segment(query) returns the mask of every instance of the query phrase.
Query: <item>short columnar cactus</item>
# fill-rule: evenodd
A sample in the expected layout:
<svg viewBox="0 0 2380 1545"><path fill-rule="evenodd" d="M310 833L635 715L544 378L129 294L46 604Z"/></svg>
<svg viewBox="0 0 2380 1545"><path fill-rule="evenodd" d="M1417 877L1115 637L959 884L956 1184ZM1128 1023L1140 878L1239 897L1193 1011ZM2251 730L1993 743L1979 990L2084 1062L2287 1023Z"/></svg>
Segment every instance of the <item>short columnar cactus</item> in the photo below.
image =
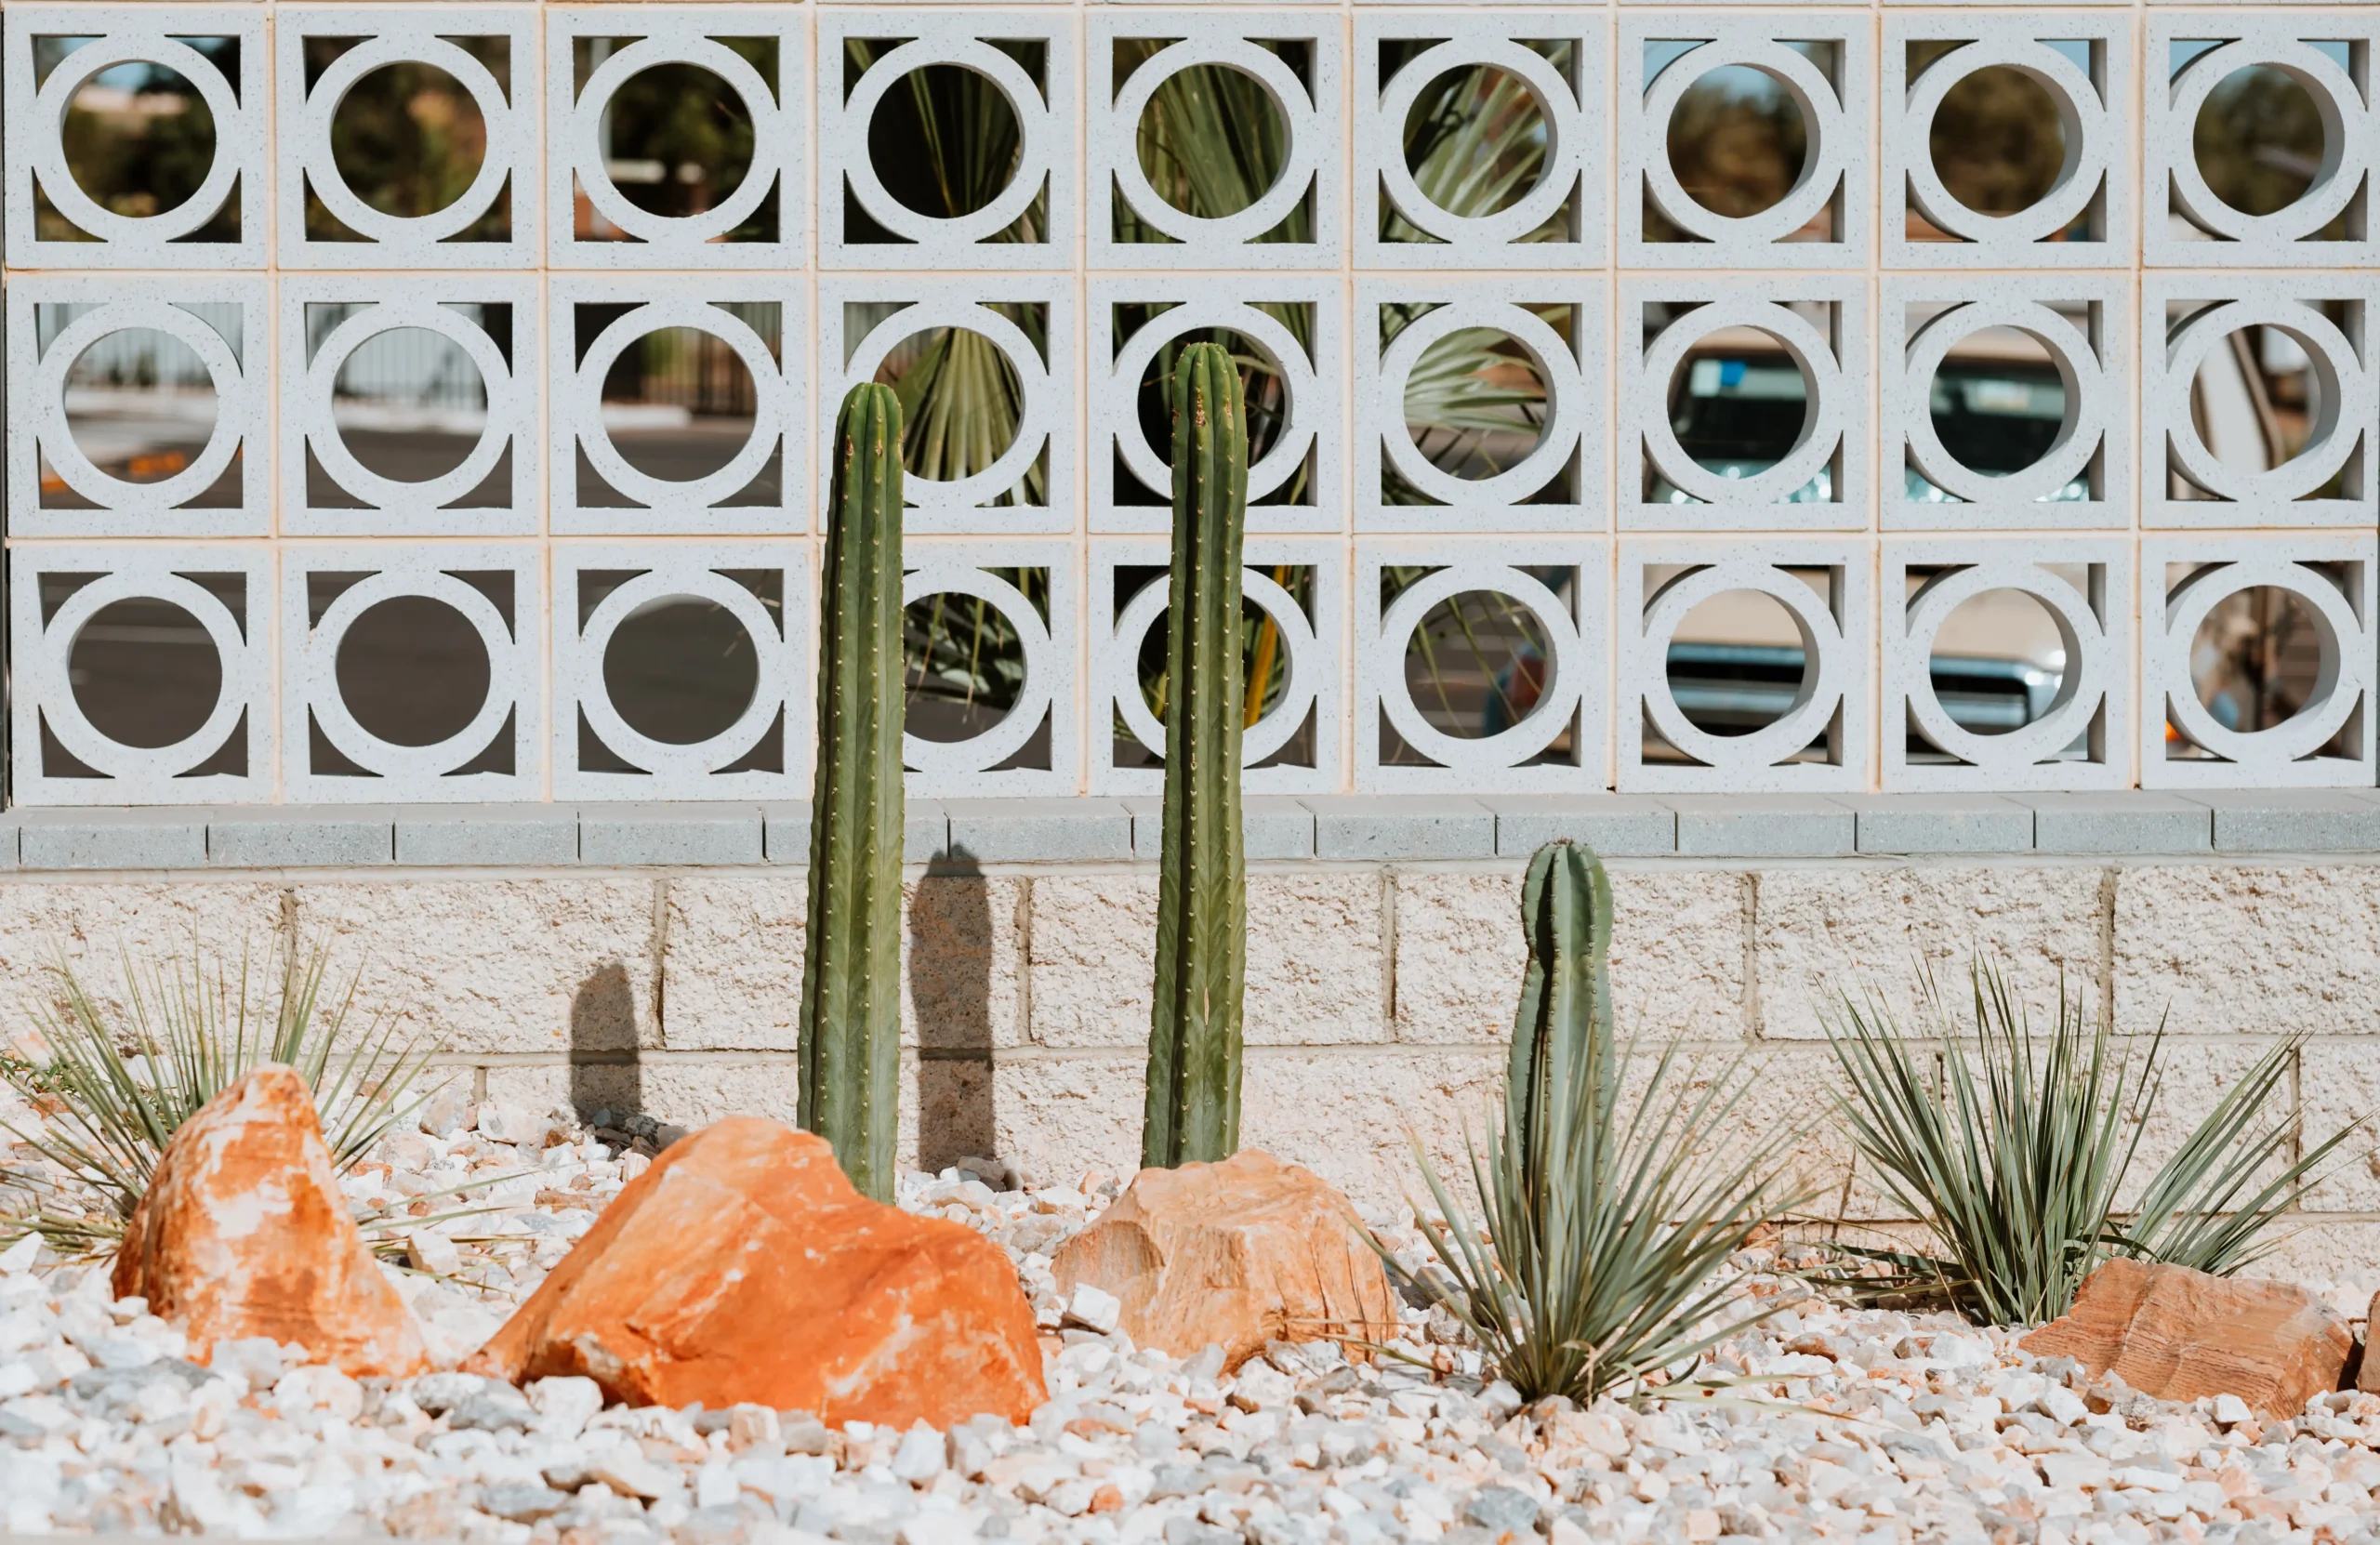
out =
<svg viewBox="0 0 2380 1545"><path fill-rule="evenodd" d="M1171 377L1173 540L1170 584L1162 858L1143 1163L1153 1168L1220 1160L1236 1150L1242 1058L1242 1008L1246 949L1246 883L1240 783L1245 691L1242 670L1242 566L1248 448L1243 393L1236 364L1221 346L1196 343L1183 350Z"/></svg>
<svg viewBox="0 0 2380 1545"><path fill-rule="evenodd" d="M879 1201L892 1201L895 1183L904 802L904 705L901 412L892 390L871 382L853 388L840 412L823 572L823 610L817 679L817 757L813 800L806 946L799 1035L799 1124L826 1139L856 1188Z"/></svg>
<svg viewBox="0 0 2380 1545"><path fill-rule="evenodd" d="M1602 1078L1613 1076L1612 1015L1607 969L1612 904L1607 875L1592 849L1561 839L1539 849L1529 862L1520 908L1529 953L1512 1041L1507 1079L1507 1125L1524 1155L1533 1154L1546 1138L1548 1103L1570 1086L1566 1075L1573 1058L1593 1057Z"/></svg>

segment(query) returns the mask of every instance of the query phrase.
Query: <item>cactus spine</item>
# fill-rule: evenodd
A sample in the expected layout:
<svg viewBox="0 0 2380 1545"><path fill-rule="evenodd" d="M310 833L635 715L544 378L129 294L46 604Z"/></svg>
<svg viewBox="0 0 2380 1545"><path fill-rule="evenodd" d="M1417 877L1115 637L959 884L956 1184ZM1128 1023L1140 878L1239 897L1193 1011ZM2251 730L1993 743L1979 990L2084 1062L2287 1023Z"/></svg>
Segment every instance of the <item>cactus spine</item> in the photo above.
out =
<svg viewBox="0 0 2380 1545"><path fill-rule="evenodd" d="M1242 671L1242 567L1248 446L1242 390L1236 368L1224 349L1202 342L1181 351L1171 380L1173 515L1167 659L1166 750L1159 913L1143 1162L1151 1168L1219 1161L1236 1151L1239 1118L1246 935L1246 883L1240 783L1245 688Z"/></svg>
<svg viewBox="0 0 2380 1545"><path fill-rule="evenodd" d="M1611 925L1610 890L1606 869L1590 848L1559 839L1539 849L1531 859L1522 892L1521 912L1528 957L1510 1053L1506 1095L1506 1132L1522 1155L1538 1155L1555 1142L1556 1101L1567 1102L1578 1089L1577 1076L1584 1073L1588 1089L1606 1089L1616 1074L1607 962ZM1525 1165L1523 1173L1535 1177L1552 1172L1549 1163ZM1590 1059L1582 1069L1574 1059Z"/></svg>
<svg viewBox="0 0 2380 1545"><path fill-rule="evenodd" d="M889 1203L894 1193L899 1053L899 1003L904 808L904 706L901 412L892 390L871 382L853 388L840 412L825 555L805 961L799 1030L799 1124L828 1141L847 1175L861 1193Z"/></svg>

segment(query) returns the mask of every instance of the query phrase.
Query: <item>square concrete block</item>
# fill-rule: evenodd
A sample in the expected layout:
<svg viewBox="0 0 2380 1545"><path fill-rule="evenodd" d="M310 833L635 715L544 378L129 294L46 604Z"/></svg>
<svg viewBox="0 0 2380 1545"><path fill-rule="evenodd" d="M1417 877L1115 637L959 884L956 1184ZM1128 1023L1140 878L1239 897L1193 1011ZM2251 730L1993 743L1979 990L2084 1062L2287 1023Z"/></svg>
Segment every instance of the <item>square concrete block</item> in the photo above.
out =
<svg viewBox="0 0 2380 1545"><path fill-rule="evenodd" d="M2213 810L2213 846L2216 852L2380 852L2380 800L2361 792L2344 790L2244 790L2191 792L2189 799Z"/></svg>
<svg viewBox="0 0 2380 1545"><path fill-rule="evenodd" d="M1130 861L1132 856L1132 814L1122 801L1109 798L955 799L945 802L950 831L945 864L970 859L982 863Z"/></svg>
<svg viewBox="0 0 2380 1545"><path fill-rule="evenodd" d="M575 807L528 804L486 804L402 808L395 812L395 859L398 864L428 866L471 865L541 866L576 864L579 854L579 813Z"/></svg>
<svg viewBox="0 0 2380 1545"><path fill-rule="evenodd" d="M1311 859L1316 855L1315 813L1298 799L1285 796L1243 796L1242 808L1245 857L1250 861ZM1121 800L1133 818L1133 857L1155 862L1162 857L1162 796L1131 796Z"/></svg>
<svg viewBox="0 0 2380 1545"><path fill-rule="evenodd" d="M1503 1086L1504 1054L1498 1047L1419 1047L1390 1050L1251 1050L1245 1063L1241 1142L1312 1169L1342 1190L1360 1211L1376 1221L1410 1221L1405 1198L1426 1195L1411 1144L1417 1138L1442 1179L1462 1195L1469 1192L1471 1170L1463 1144L1464 1126L1483 1146L1495 1133L1493 1101Z"/></svg>
<svg viewBox="0 0 2380 1545"><path fill-rule="evenodd" d="M1851 808L1831 798L1801 795L1671 796L1677 816L1677 851L1680 855L1753 858L1839 856L1853 853L1856 846L1856 818Z"/></svg>
<svg viewBox="0 0 2380 1545"><path fill-rule="evenodd" d="M806 865L810 859L812 838L810 800L773 803L762 807L766 862L778 865ZM932 862L947 847L948 828L943 807L938 801L906 799L904 805L905 823L903 861L906 865Z"/></svg>
<svg viewBox="0 0 2380 1545"><path fill-rule="evenodd" d="M267 868L386 865L393 862L394 812L382 808L301 807L297 809L219 812L210 816L207 833L208 863L216 866Z"/></svg>
<svg viewBox="0 0 2380 1545"><path fill-rule="evenodd" d="M197 868L206 864L206 812L165 808L135 810L28 811L21 813L19 839L21 867L37 870Z"/></svg>
<svg viewBox="0 0 2380 1545"><path fill-rule="evenodd" d="M2182 796L2138 790L2100 792L2044 793L2012 797L2032 807L2035 813L2034 847L2041 852L2081 853L2156 853L2206 852L2211 843L2212 813L2206 803Z"/></svg>
<svg viewBox="0 0 2380 1545"><path fill-rule="evenodd" d="M1308 796L1302 800L1316 815L1316 853L1318 858L1375 861L1487 858L1496 853L1496 815L1478 799L1456 796Z"/></svg>
<svg viewBox="0 0 2380 1545"><path fill-rule="evenodd" d="M1527 857L1546 843L1564 839L1581 843L1606 857L1669 855L1676 852L1676 816L1673 808L1660 800L1638 796L1500 794L1483 797L1483 801L1495 813L1497 851L1501 857Z"/></svg>
<svg viewBox="0 0 2380 1545"><path fill-rule="evenodd" d="M588 805L580 809L580 858L584 864L615 865L693 865L760 864L764 859L762 813L759 806L689 802Z"/></svg>
<svg viewBox="0 0 2380 1545"><path fill-rule="evenodd" d="M1856 845L1861 853L1911 854L2009 853L2030 852L2033 845L2034 811L2011 799L1989 794L1903 794L1839 796L1837 801L1852 809L1857 820Z"/></svg>
<svg viewBox="0 0 2380 1545"><path fill-rule="evenodd" d="M270 973L281 921L281 888L271 882L221 877L192 878L149 877L137 883L86 878L66 879L13 876L0 885L0 999L16 1010L0 1044L25 1025L25 1011L33 1003L58 1004L61 984L54 969L62 956L103 1013L120 1023L126 1010L123 971L127 960L143 972L176 960L188 964L195 951L207 967L236 974L245 957L255 970ZM340 952L333 968L352 971L358 962L352 952Z"/></svg>
<svg viewBox="0 0 2380 1545"><path fill-rule="evenodd" d="M2266 1035L2299 1029L2316 1036L2380 1036L2380 870L2360 861L2142 865L2116 870L2113 950L2118 1027L2145 1034L2163 1020L2175 1034Z"/></svg>
<svg viewBox="0 0 2380 1545"><path fill-rule="evenodd" d="M14 869L20 866L20 821L12 816L0 819L0 871Z"/></svg>

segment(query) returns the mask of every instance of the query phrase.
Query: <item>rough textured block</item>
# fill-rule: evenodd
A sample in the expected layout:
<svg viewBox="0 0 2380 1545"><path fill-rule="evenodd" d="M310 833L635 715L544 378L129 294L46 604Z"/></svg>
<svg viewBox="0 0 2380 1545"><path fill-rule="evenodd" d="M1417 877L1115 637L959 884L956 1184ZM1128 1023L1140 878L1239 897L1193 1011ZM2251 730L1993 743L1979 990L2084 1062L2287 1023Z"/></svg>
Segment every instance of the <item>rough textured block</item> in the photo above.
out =
<svg viewBox="0 0 2380 1545"><path fill-rule="evenodd" d="M1677 811L1677 852L1682 855L1726 857L1796 857L1844 855L1855 852L1856 818L1850 807L1826 797L1785 795L1740 796L1674 796L1669 801Z"/></svg>
<svg viewBox="0 0 2380 1545"><path fill-rule="evenodd" d="M985 863L1125 861L1132 857L1132 815L1122 802L1115 799L954 799L944 802L949 822L949 853L954 860L961 855Z"/></svg>
<svg viewBox="0 0 2380 1545"><path fill-rule="evenodd" d="M654 1043L654 881L645 877L303 883L294 889L297 926L303 935L328 933L336 949L335 968L361 971L360 1008L406 1016L410 1026L456 1050L615 1055Z"/></svg>
<svg viewBox="0 0 2380 1545"><path fill-rule="evenodd" d="M204 866L206 862L206 812L162 809L32 811L20 816L20 845L21 865L28 869L160 869Z"/></svg>
<svg viewBox="0 0 2380 1545"><path fill-rule="evenodd" d="M2035 848L2042 852L2091 853L2148 853L2203 852L2210 846L2211 812L2205 803L2175 795L2134 790L2118 792L2035 794L2016 797L2035 811Z"/></svg>
<svg viewBox="0 0 2380 1545"><path fill-rule="evenodd" d="M2128 866L2117 871L2113 952L2118 1026L2130 1031L2149 1032L2163 1019L2175 1034L2268 1034L2298 1029L2317 1035L2380 1034L2380 871L2360 862L2325 865L2188 865Z"/></svg>
<svg viewBox="0 0 2380 1545"><path fill-rule="evenodd" d="M1938 795L1897 794L1840 797L1839 800L1855 813L1857 849L1863 853L1916 854L2000 853L2030 852L2033 844L2033 811L2010 799L1993 795L1946 794Z"/></svg>
<svg viewBox="0 0 2380 1545"><path fill-rule="evenodd" d="M1844 995L1863 999L1872 991L1890 1012L1906 1023L1916 1010L1920 967L1931 971L1946 1001L1964 1011L1969 962L1979 954L2002 965L2030 997L2047 1005L2062 972L2070 991L2082 993L2096 1013L2100 871L2087 866L1903 865L1774 869L1759 875L1755 939L1761 1033L1772 1038L1819 1036L1821 1012L1832 1012Z"/></svg>
<svg viewBox="0 0 2380 1545"><path fill-rule="evenodd" d="M668 1049L794 1051L798 1046L800 994L805 959L807 890L806 877L692 875L670 879L668 890L668 935L664 950L661 1040ZM1025 887L1017 880L934 874L905 885L903 1045L982 1050L1021 1043L1017 1014L1023 999L1014 922Z"/></svg>
<svg viewBox="0 0 2380 1545"><path fill-rule="evenodd" d="M1250 861L1312 859L1316 852L1316 823L1313 812L1296 798L1276 796L1242 796L1245 855ZM1131 796L1119 801L1132 813L1133 857L1152 862L1162 858L1162 796Z"/></svg>
<svg viewBox="0 0 2380 1545"><path fill-rule="evenodd" d="M805 865L809 862L812 839L810 800L772 803L762 807L765 855L769 864ZM944 853L948 844L948 824L943 807L937 800L905 799L904 864L929 864Z"/></svg>
<svg viewBox="0 0 2380 1545"><path fill-rule="evenodd" d="M2304 1122L2300 1141L2309 1149L2350 1123L2368 1119L2380 1112L2380 1063L2366 1043L2318 1038L2301 1049L2298 1085ZM2362 1136L2349 1139L2326 1165L2326 1179L2308 1195L2308 1210L2380 1212L2380 1154L2373 1151L2380 1136L2368 1125ZM2380 1262L2380 1253L2365 1258Z"/></svg>
<svg viewBox="0 0 2380 1545"><path fill-rule="evenodd" d="M764 862L762 816L758 805L710 804L689 802L584 806L580 812L580 858L585 864L621 865L749 865Z"/></svg>
<svg viewBox="0 0 2380 1545"><path fill-rule="evenodd" d="M123 968L127 959L142 971L173 958L189 959L194 945L207 960L236 973L244 956L261 968L271 959L281 921L281 890L271 884L229 879L128 884L87 880L60 882L13 878L0 885L0 998L16 1009L9 1033L23 1025L21 1010L30 1003L57 1003L60 984L53 969L62 955L85 988L111 1016L124 1012ZM358 961L345 950L333 962L351 970Z"/></svg>
<svg viewBox="0 0 2380 1545"><path fill-rule="evenodd" d="M1250 877L1245 1037L1250 1045L1380 1042L1386 1040L1382 928L1382 881L1375 874L1256 873ZM1144 1047L1150 1029L1157 880L1153 875L1036 878L1032 899L1033 1038L1043 1045Z"/></svg>
<svg viewBox="0 0 2380 1545"><path fill-rule="evenodd" d="M1316 853L1322 859L1399 860L1482 858L1495 855L1496 816L1479 800L1455 796L1318 796L1302 800L1316 814Z"/></svg>
<svg viewBox="0 0 2380 1545"><path fill-rule="evenodd" d="M2243 790L2194 792L2187 798L2213 810L2213 846L2216 852L2380 852L2380 800L2358 790Z"/></svg>
<svg viewBox="0 0 2380 1545"><path fill-rule="evenodd" d="M2243 1269L2241 1275L2296 1283L2321 1298L2335 1312L2351 1318L2363 1314L2380 1286L2380 1221L2366 1220L2308 1221L2304 1226L2288 1228L2287 1237L2280 1240L2274 1252Z"/></svg>
<svg viewBox="0 0 2380 1545"><path fill-rule="evenodd" d="M1411 1146L1417 1138L1442 1177L1467 1192L1470 1171L1461 1141L1464 1123L1483 1142L1492 1130L1492 1103L1502 1089L1504 1067L1501 1048L1444 1047L1394 1050L1281 1050L1250 1053L1246 1065L1241 1142L1312 1169L1344 1191L1361 1212L1376 1221L1409 1221L1407 1197L1425 1194Z"/></svg>
<svg viewBox="0 0 2380 1545"><path fill-rule="evenodd" d="M1743 877L1714 871L1623 868L1613 872L1614 922L1611 969L1615 1007L1623 1030L1720 1039L1741 1035L1744 945ZM1520 874L1401 873L1395 877L1395 1034L1400 1040L1422 1042L1501 1041L1509 1037L1527 951L1518 914Z"/></svg>
<svg viewBox="0 0 2380 1545"><path fill-rule="evenodd" d="M1564 839L1583 843L1604 856L1669 855L1676 851L1676 818L1674 809L1657 799L1633 796L1506 795L1487 796L1483 800L1495 814L1497 852L1503 857L1526 857L1549 841Z"/></svg>
<svg viewBox="0 0 2380 1545"><path fill-rule="evenodd" d="M403 865L550 865L576 864L579 854L578 812L572 806L488 804L401 808L394 816L395 861Z"/></svg>

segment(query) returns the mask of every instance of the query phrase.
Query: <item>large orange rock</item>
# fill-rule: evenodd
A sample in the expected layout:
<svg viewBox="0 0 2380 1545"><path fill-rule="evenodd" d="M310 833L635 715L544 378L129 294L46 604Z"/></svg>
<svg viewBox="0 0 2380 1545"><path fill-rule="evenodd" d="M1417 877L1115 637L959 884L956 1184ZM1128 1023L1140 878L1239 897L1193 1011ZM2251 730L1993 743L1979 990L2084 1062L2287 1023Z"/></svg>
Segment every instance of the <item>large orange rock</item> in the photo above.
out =
<svg viewBox="0 0 2380 1545"><path fill-rule="evenodd" d="M857 1419L904 1428L919 1420L945 1427L983 1412L1021 1423L1047 1398L1033 1314L1006 1252L964 1224L918 1217L860 1196L838 1167L826 1141L757 1117L731 1117L677 1142L625 1188L576 1247L466 1368L519 1381L557 1375L589 1376L615 1401L718 1408L747 1403L814 1412L831 1424Z"/></svg>
<svg viewBox="0 0 2380 1545"><path fill-rule="evenodd" d="M314 1357L354 1376L409 1377L430 1366L417 1326L365 1246L340 1191L308 1085L289 1067L270 1064L246 1074L201 1107L171 1138L126 1231L112 1274L115 1294L146 1298L152 1313L182 1323L195 1361L205 1362L218 1341L260 1336L305 1345Z"/></svg>
<svg viewBox="0 0 2380 1545"><path fill-rule="evenodd" d="M1052 1271L1063 1292L1087 1283L1121 1301L1120 1327L1138 1344L1189 1357L1211 1343L1223 1351L1227 1368L1236 1368L1272 1340L1385 1341L1396 1329L1395 1303L1382 1268L1345 1197L1312 1172L1256 1150L1245 1150L1220 1163L1143 1169L1111 1208L1059 1249Z"/></svg>
<svg viewBox="0 0 2380 1545"><path fill-rule="evenodd" d="M2281 1419L2298 1414L2310 1395L2338 1389L2354 1342L2347 1324L2310 1292L2294 1285L2271 1280L2220 1277L2179 1266L2149 1264L2116 1257L2095 1270L2082 1285L2070 1313L2030 1333L2018 1344L2036 1356L2074 1356L2096 1375L2111 1369L2135 1389L2156 1397L2183 1401L2221 1393L2231 1393L2266 1415Z"/></svg>

